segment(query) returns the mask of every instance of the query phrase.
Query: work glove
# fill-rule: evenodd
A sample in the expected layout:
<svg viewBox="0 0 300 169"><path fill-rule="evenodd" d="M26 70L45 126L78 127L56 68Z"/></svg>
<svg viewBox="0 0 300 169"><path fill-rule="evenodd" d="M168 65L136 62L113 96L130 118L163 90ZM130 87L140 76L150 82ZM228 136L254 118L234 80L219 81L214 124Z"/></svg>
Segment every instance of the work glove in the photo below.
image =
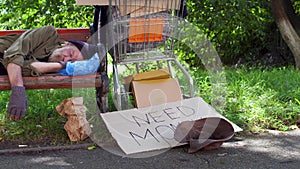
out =
<svg viewBox="0 0 300 169"><path fill-rule="evenodd" d="M11 91L10 100L8 106L8 113L7 111L8 117L11 117L12 119L17 121L21 119L25 116L25 112L28 106L27 101L26 93L25 91L25 87L21 86L13 86L11 89L12 93Z"/></svg>

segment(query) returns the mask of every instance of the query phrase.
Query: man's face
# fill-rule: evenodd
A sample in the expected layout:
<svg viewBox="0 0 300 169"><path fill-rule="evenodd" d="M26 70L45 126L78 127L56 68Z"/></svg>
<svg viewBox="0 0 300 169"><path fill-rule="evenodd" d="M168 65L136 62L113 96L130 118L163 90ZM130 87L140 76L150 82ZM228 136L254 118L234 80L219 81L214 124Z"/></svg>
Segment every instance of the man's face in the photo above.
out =
<svg viewBox="0 0 300 169"><path fill-rule="evenodd" d="M63 62L72 61L83 60L83 57L79 49L76 47L72 45L67 45L61 48L55 49L57 50L52 53L55 55L50 56L49 61L54 62L52 61L56 62L63 61Z"/></svg>
<svg viewBox="0 0 300 169"><path fill-rule="evenodd" d="M66 62L68 61L72 61L83 60L83 57L80 51L77 47L70 45L66 45L68 46L64 46L62 52L62 61Z"/></svg>

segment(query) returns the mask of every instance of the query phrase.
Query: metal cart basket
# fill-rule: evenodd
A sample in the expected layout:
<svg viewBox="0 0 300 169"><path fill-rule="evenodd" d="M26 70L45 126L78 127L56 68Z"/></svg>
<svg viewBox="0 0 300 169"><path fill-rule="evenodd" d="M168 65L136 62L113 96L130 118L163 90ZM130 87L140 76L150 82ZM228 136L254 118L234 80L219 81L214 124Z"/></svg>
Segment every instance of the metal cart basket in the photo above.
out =
<svg viewBox="0 0 300 169"><path fill-rule="evenodd" d="M122 78L133 73L138 73L152 69L168 68L172 77L177 76L174 72L174 67L180 71L187 80L189 85L187 86L189 89L185 97L193 97L194 93L193 81L191 77L184 67L179 62L176 58L175 51L179 45L180 41L179 35L181 27L178 18L184 18L186 14L185 0L109 0L109 15L110 23L109 34L110 44L112 48L110 52L113 58L113 97L115 105L118 110L128 109L134 107L130 101L131 93L122 83Z"/></svg>

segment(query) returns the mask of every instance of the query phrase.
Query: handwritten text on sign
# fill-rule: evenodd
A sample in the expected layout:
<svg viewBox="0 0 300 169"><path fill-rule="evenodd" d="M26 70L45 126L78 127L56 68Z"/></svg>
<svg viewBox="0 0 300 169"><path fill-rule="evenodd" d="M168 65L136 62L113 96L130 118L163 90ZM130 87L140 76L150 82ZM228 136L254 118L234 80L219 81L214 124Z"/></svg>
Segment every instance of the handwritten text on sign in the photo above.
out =
<svg viewBox="0 0 300 169"><path fill-rule="evenodd" d="M194 120L206 117L220 117L226 119L218 113L210 106L201 99L198 96L197 98L187 99L178 102L174 102L142 109L134 109L122 111L107 113L101 115L109 130L118 143L122 150L127 154L142 152L173 147L180 145L174 138L174 132L178 124L183 121ZM233 124L235 131L242 131L239 127Z"/></svg>

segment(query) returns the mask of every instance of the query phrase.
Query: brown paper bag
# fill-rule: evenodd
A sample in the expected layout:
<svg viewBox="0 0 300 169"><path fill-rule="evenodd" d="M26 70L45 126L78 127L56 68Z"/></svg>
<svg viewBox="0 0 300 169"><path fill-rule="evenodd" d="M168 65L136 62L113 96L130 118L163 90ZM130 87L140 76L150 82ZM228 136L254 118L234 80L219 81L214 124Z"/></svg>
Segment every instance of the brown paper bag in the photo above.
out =
<svg viewBox="0 0 300 169"><path fill-rule="evenodd" d="M70 98L66 99L56 107L56 109L60 115L65 117L68 119L64 127L71 141L81 141L87 138L91 133L91 129L89 124L87 120L86 119L86 113L87 109L83 104L83 98L81 97L73 97L75 98Z"/></svg>

